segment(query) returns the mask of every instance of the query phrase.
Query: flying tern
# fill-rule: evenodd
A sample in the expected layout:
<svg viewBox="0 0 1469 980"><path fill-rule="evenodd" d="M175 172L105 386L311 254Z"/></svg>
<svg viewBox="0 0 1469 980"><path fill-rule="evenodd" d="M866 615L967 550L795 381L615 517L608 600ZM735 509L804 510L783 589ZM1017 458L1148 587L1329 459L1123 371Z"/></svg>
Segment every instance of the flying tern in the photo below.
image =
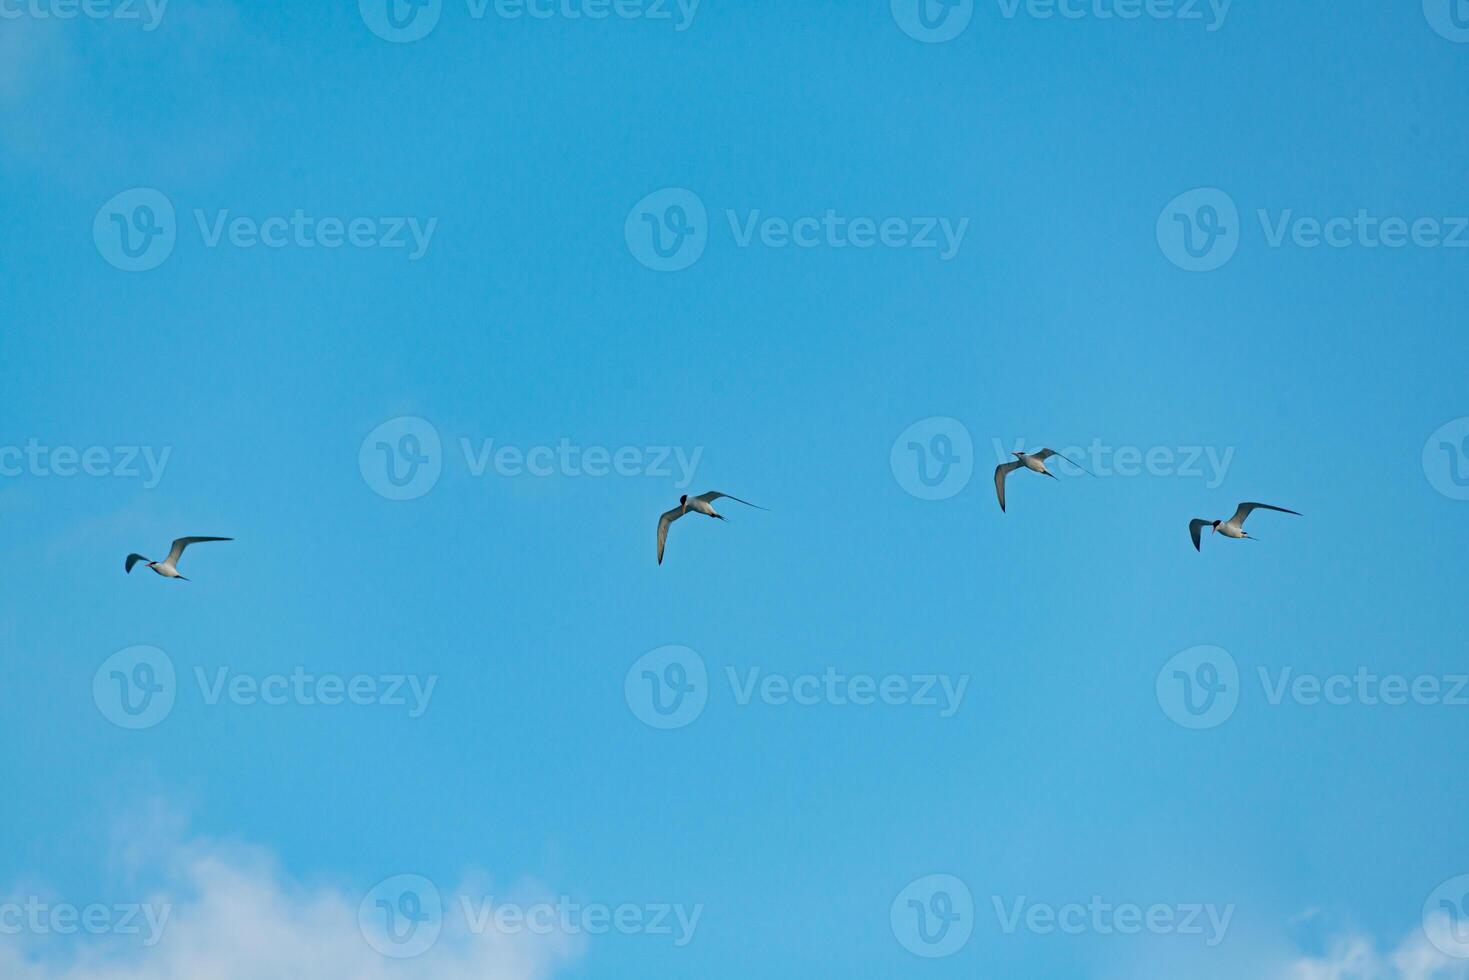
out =
<svg viewBox="0 0 1469 980"><path fill-rule="evenodd" d="M722 492L711 491L697 496L681 495L679 505L661 515L659 520L657 534L657 562L662 563L668 530L671 523L690 511L721 520L727 520L724 516L716 512L711 505L713 501L722 498L727 498L761 510L768 509Z"/></svg>
<svg viewBox="0 0 1469 980"><path fill-rule="evenodd" d="M1228 521L1197 519L1191 520L1189 524L1190 534L1196 550L1200 550L1201 529L1206 526L1212 527L1211 533L1220 533L1227 537L1238 539L1251 538L1243 528L1244 520L1256 509L1276 511L1298 516L1302 516L1299 512L1276 506L1254 502L1243 502Z"/></svg>
<svg viewBox="0 0 1469 980"><path fill-rule="evenodd" d="M998 500L1003 513L1006 509L1005 490L1005 481L1008 474L1022 467L1037 473L1054 479L1055 477L1046 467L1044 461L1053 456L1058 456L1088 473L1084 467L1067 457L1048 448L1044 448L1038 452L1031 454L1011 452L1016 457L1016 461L1000 464L995 471L995 483Z"/></svg>
<svg viewBox="0 0 1469 980"><path fill-rule="evenodd" d="M189 581L179 573L176 566L186 547L192 544L204 542L229 541L234 539L225 537L192 536L177 539L172 542L171 549L165 560L161 562L155 562L142 555L134 553L127 556L125 570L128 574L139 561L146 562L148 567L160 576Z"/></svg>

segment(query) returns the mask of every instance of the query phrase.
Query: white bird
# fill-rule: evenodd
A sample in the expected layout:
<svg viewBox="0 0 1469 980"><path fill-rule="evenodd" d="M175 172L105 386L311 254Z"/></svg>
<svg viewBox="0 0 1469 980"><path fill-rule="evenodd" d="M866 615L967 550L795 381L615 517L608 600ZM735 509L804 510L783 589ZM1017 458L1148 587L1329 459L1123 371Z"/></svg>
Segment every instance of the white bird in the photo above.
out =
<svg viewBox="0 0 1469 980"><path fill-rule="evenodd" d="M999 464L995 471L995 483L999 504L1003 513L1006 509L1005 492L1005 479L1009 473L1022 467L1043 475L1056 478L1044 465L1044 461L1053 456L1057 456L1068 461L1090 475L1090 473L1073 460L1048 448L1044 448L1038 452L1031 454L1012 452L1017 461Z"/></svg>
<svg viewBox="0 0 1469 980"><path fill-rule="evenodd" d="M163 562L155 562L139 554L133 553L126 558L125 571L130 573L135 564L141 561L147 563L147 567L164 577L189 581L179 573L176 566L186 547L192 544L204 542L231 541L233 538L221 537L194 536L180 538L173 541L170 552Z"/></svg>
<svg viewBox="0 0 1469 980"><path fill-rule="evenodd" d="M657 536L657 562L662 563L668 530L671 523L690 511L703 514L721 520L727 520L724 516L716 512L711 505L714 500L721 498L728 498L763 511L768 509L725 493L712 491L693 497L682 495L678 506L662 514L659 521Z"/></svg>
<svg viewBox="0 0 1469 980"><path fill-rule="evenodd" d="M1191 537L1196 550L1201 550L1200 543L1201 531L1204 526L1210 526L1213 533L1219 533L1231 538L1239 539L1252 538L1243 529L1243 523L1250 513L1257 509L1276 511L1303 517L1299 512L1284 508L1256 502L1243 502L1228 521L1197 519L1191 520L1189 526Z"/></svg>

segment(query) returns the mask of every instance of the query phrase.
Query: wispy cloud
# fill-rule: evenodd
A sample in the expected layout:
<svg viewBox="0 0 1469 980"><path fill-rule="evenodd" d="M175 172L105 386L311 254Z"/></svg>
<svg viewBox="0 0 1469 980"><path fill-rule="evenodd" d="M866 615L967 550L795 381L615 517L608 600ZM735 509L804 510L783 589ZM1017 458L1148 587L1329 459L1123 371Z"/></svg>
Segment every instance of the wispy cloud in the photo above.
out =
<svg viewBox="0 0 1469 980"><path fill-rule="evenodd" d="M1452 958L1434 947L1421 929L1415 929L1406 935L1393 950L1381 951L1373 939L1360 935L1341 936L1329 941L1323 955L1298 958L1291 963L1287 975L1292 980L1462 980L1469 977L1469 960Z"/></svg>
<svg viewBox="0 0 1469 980"><path fill-rule="evenodd" d="M11 927L0 931L0 976L10 980L267 980L286 976L328 980L540 980L580 952L576 936L474 932L445 923L443 933L429 949L413 959L391 959L374 950L359 928L358 910L363 895L348 888L303 883L283 873L269 851L199 841L165 844L160 853L151 848L147 878L160 878L160 884L134 892L108 907L139 905L164 922L149 946L150 929L142 915L139 933L89 936L80 931L62 936L49 929L14 929L17 914L10 914ZM24 901L29 894L10 889L6 902ZM131 866L140 855L131 852L122 862ZM61 900L52 894L44 900L53 907Z"/></svg>

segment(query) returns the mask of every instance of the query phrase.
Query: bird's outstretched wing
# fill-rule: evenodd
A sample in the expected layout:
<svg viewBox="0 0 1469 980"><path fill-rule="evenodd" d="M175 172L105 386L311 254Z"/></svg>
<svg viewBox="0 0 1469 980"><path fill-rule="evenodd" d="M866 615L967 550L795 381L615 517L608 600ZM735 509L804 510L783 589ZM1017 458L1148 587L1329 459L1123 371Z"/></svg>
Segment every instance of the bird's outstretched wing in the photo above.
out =
<svg viewBox="0 0 1469 980"><path fill-rule="evenodd" d="M1201 519L1192 519L1189 524L1189 531L1196 551L1200 550L1200 539L1201 531L1203 527L1212 525L1212 521Z"/></svg>
<svg viewBox="0 0 1469 980"><path fill-rule="evenodd" d="M995 485L998 499L1002 512L1006 511L1005 492L1005 481L1007 474L1024 465L1017 460L1012 462L999 464L995 471Z"/></svg>
<svg viewBox="0 0 1469 980"><path fill-rule="evenodd" d="M1048 448L1044 448L1033 455L1036 458L1042 461L1053 456L1061 458L1089 475L1095 475L1080 464L1065 455Z"/></svg>
<svg viewBox="0 0 1469 980"><path fill-rule="evenodd" d="M1262 509L1286 513L1298 516L1303 516L1298 512L1284 508L1256 502L1242 502L1229 522L1241 526L1250 513L1257 509Z"/></svg>
<svg viewBox="0 0 1469 980"><path fill-rule="evenodd" d="M229 541L234 539L225 537L193 536L175 539L165 563L176 565L186 547L192 544L204 542Z"/></svg>
<svg viewBox="0 0 1469 980"><path fill-rule="evenodd" d="M125 572L130 573L135 564L140 561L148 562L151 560L139 554L134 553L128 555L125 564Z"/></svg>
<svg viewBox="0 0 1469 980"><path fill-rule="evenodd" d="M684 514L683 506L678 506L660 515L657 532L657 557L658 565L662 563L667 535L670 524Z"/></svg>
<svg viewBox="0 0 1469 980"><path fill-rule="evenodd" d="M706 503L711 503L715 500L721 498L728 498L754 508L768 511L769 509L726 493L716 491L713 491L698 495L694 498L702 501Z"/></svg>

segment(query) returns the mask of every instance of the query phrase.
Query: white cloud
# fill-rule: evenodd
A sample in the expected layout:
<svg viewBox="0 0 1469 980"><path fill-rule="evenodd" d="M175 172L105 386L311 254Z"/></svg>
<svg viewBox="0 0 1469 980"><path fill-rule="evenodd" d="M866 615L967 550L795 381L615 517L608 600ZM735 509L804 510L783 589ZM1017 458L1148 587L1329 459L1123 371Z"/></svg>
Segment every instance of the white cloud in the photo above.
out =
<svg viewBox="0 0 1469 980"><path fill-rule="evenodd" d="M1381 953L1373 941L1360 935L1339 937L1330 942L1325 953L1319 957L1301 957L1291 962L1288 976L1293 980L1466 980L1469 976L1469 960L1452 958L1434 947L1421 929L1413 929L1391 952Z"/></svg>
<svg viewBox="0 0 1469 980"><path fill-rule="evenodd" d="M278 980L284 976L326 980L541 980L582 950L577 937L560 935L473 933L446 910L442 934L428 950L412 959L390 959L373 950L358 927L358 911L364 892L327 885L308 885L286 876L266 851L200 842L166 845L154 868L161 883L142 890L135 883L124 902L146 905L165 922L155 945L145 944L149 929L143 924L141 934L88 937L73 935L0 934L0 976L8 980ZM36 890L11 890L10 900L22 901Z"/></svg>

